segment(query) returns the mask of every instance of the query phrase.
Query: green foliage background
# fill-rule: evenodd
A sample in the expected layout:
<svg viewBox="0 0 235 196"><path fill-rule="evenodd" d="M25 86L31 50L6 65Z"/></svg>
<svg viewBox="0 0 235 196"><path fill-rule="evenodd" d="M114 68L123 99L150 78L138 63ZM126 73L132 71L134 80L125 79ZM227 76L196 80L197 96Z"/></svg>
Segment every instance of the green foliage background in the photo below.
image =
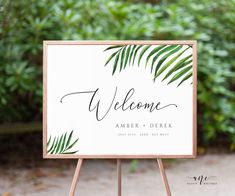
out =
<svg viewBox="0 0 235 196"><path fill-rule="evenodd" d="M58 1L34 0L17 1L5 0L0 0L0 123L24 121L25 122L41 120L42 104L42 40L63 40L67 39L76 40L86 39L105 40L109 39L146 40L168 40L175 39L184 40L193 39L198 40L198 119L199 142L204 145L224 143L228 148L235 149L235 60L235 0L224 0L214 1L210 0L150 1L143 1L97 0L62 0Z"/></svg>

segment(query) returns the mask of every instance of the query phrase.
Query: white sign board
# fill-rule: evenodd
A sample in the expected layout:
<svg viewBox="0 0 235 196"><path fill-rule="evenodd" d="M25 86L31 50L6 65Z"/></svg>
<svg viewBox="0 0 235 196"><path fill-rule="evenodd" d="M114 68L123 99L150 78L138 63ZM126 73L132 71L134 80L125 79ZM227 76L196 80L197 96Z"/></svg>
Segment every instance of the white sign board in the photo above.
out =
<svg viewBox="0 0 235 196"><path fill-rule="evenodd" d="M196 156L196 52L196 41L44 41L44 72L43 129L44 158L192 158Z"/></svg>

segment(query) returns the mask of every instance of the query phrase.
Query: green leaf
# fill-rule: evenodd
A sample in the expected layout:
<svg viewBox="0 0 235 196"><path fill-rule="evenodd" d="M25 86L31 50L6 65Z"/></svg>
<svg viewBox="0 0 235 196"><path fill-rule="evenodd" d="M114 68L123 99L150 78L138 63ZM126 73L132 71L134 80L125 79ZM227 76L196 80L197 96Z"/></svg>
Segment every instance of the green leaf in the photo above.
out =
<svg viewBox="0 0 235 196"><path fill-rule="evenodd" d="M176 74L168 83L169 84L183 76L185 74L191 69L192 69L192 66L189 66L184 68Z"/></svg>
<svg viewBox="0 0 235 196"><path fill-rule="evenodd" d="M151 73L152 73L154 64L157 60L162 54L171 50L177 47L177 45L172 45L168 46L164 48L161 50L159 50L161 51L157 53L154 57L152 61L151 69Z"/></svg>
<svg viewBox="0 0 235 196"><path fill-rule="evenodd" d="M131 46L128 46L125 59L124 67L125 69L128 62L130 52Z"/></svg>
<svg viewBox="0 0 235 196"><path fill-rule="evenodd" d="M148 45L146 46L142 49L140 53L138 63L138 67L140 64L140 62L142 58L145 53L151 46L152 45Z"/></svg>
<svg viewBox="0 0 235 196"><path fill-rule="evenodd" d="M116 46L111 46L105 49L104 51L106 51L112 49L123 47L122 45L114 45Z"/></svg>
<svg viewBox="0 0 235 196"><path fill-rule="evenodd" d="M192 71L186 75L177 86L177 87L181 85L181 84L192 76Z"/></svg>
<svg viewBox="0 0 235 196"><path fill-rule="evenodd" d="M169 76L179 68L180 68L184 66L184 62L193 56L191 54L187 56L182 59L176 63L174 67L170 69L163 79L162 81L169 77Z"/></svg>
<svg viewBox="0 0 235 196"><path fill-rule="evenodd" d="M79 139L76 139L73 143L66 148L66 151L71 149L77 142Z"/></svg>
<svg viewBox="0 0 235 196"><path fill-rule="evenodd" d="M56 143L55 143L51 152L52 155L55 151L57 147L59 139L60 138L56 137Z"/></svg>
<svg viewBox="0 0 235 196"><path fill-rule="evenodd" d="M176 55L163 66L159 70L155 78L157 77L170 66L184 53L188 48L189 50L189 47L185 49Z"/></svg>
<svg viewBox="0 0 235 196"><path fill-rule="evenodd" d="M163 56L159 61L155 69L154 80L156 79L157 73L160 67L166 59L180 50L183 46L181 45L179 46L176 48L175 48Z"/></svg>
<svg viewBox="0 0 235 196"><path fill-rule="evenodd" d="M192 57L192 54L182 58L180 57L191 47L189 46L186 48L182 49L184 45L155 45L157 46L151 45L126 45L118 48L120 49L114 53L109 57L108 62L110 62L110 58L114 58L113 68L112 75L115 73L120 62L120 71L124 70L128 64L133 66L137 57L138 61L137 64L139 68L142 59L146 54L145 67L147 66L152 57L151 68L151 74L154 68L154 82L157 77L163 74L166 70L170 69L164 77L162 81L170 76L179 69L181 69L191 64L192 60L188 60ZM173 77L175 81L175 76L179 76L177 72ZM109 49L114 49L119 47L109 47ZM152 50L150 48L153 46Z"/></svg>
<svg viewBox="0 0 235 196"><path fill-rule="evenodd" d="M123 65L123 63L125 56L126 47L124 47L120 53L121 56L120 69L121 72Z"/></svg>
<svg viewBox="0 0 235 196"><path fill-rule="evenodd" d="M135 59L138 51L142 46L143 48L143 45L139 45L136 49L134 53L132 65L134 65Z"/></svg>
<svg viewBox="0 0 235 196"><path fill-rule="evenodd" d="M47 146L49 146L51 140L51 136L50 135L48 142L47 141Z"/></svg>
<svg viewBox="0 0 235 196"><path fill-rule="evenodd" d="M117 67L120 53L120 51L119 51L115 58L113 69L112 75L114 75L115 72Z"/></svg>
<svg viewBox="0 0 235 196"><path fill-rule="evenodd" d="M63 133L59 140L58 145L57 145L55 153L57 153L55 154L59 153L60 148L62 144L63 138Z"/></svg>
<svg viewBox="0 0 235 196"><path fill-rule="evenodd" d="M114 57L115 57L117 53L119 53L121 49L119 49L119 50L113 53L108 59L105 64L105 67L113 58Z"/></svg>
<svg viewBox="0 0 235 196"><path fill-rule="evenodd" d="M49 148L48 152L51 152L53 149L55 144L56 138L55 139L54 137L53 142L50 148L49 147L49 145L46 147Z"/></svg>
<svg viewBox="0 0 235 196"><path fill-rule="evenodd" d="M72 151L70 152L64 152L61 154L74 154L79 151Z"/></svg>
<svg viewBox="0 0 235 196"><path fill-rule="evenodd" d="M184 62L179 66L174 70L176 71L188 65L192 62L192 58L191 60L187 60L189 61Z"/></svg>
<svg viewBox="0 0 235 196"><path fill-rule="evenodd" d="M134 53L134 51L137 46L138 45L134 45L132 48L131 52L130 52L129 65L131 64L132 57Z"/></svg>
<svg viewBox="0 0 235 196"><path fill-rule="evenodd" d="M153 49L147 57L146 60L146 65L144 66L147 66L148 62L151 57L152 56L156 53L160 51L160 50L166 46L167 45L161 45Z"/></svg>
<svg viewBox="0 0 235 196"><path fill-rule="evenodd" d="M60 152L63 152L65 148L65 143L67 135L67 131L64 136L63 141L61 147Z"/></svg>
<svg viewBox="0 0 235 196"><path fill-rule="evenodd" d="M53 142L51 146L47 146L47 152L50 154L69 154L73 152L67 152L74 147L77 142L78 142L79 138L75 139L72 143L73 131L71 131L68 138L67 137L67 132L59 136L54 137ZM76 151L75 151L74 152L78 152Z"/></svg>
<svg viewBox="0 0 235 196"><path fill-rule="evenodd" d="M67 147L69 145L72 138L73 133L73 129L69 135L66 145Z"/></svg>

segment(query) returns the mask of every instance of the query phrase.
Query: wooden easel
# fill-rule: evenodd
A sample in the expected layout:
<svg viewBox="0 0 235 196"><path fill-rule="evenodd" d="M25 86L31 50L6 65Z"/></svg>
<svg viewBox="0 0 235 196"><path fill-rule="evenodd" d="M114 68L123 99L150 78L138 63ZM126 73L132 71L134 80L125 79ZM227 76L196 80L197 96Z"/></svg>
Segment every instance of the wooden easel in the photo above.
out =
<svg viewBox="0 0 235 196"><path fill-rule="evenodd" d="M69 196L74 196L75 191L78 180L78 179L80 172L83 161L83 159L79 159L77 164L74 176L72 182L69 194ZM171 193L167 178L164 168L163 163L161 158L157 159L158 167L159 165L160 172L162 179L166 192L167 196L171 196ZM118 196L121 196L121 159L117 159L117 167L118 185Z"/></svg>

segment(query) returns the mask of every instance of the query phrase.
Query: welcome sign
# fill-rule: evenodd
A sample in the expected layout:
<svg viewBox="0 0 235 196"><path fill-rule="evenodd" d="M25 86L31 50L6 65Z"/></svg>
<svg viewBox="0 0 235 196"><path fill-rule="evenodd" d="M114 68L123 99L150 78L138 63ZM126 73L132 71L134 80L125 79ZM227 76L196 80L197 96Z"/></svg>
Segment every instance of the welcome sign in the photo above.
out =
<svg viewBox="0 0 235 196"><path fill-rule="evenodd" d="M197 82L196 59L196 41L44 41L43 104L43 152L44 158L192 158L196 156L196 88Z"/></svg>

